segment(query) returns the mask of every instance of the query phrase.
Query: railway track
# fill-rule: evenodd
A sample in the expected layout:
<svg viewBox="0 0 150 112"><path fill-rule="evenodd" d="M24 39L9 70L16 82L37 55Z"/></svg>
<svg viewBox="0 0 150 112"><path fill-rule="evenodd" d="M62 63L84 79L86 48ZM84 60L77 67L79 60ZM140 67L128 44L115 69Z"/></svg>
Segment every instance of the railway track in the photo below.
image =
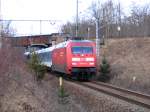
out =
<svg viewBox="0 0 150 112"><path fill-rule="evenodd" d="M131 103L134 104L141 106L145 108L150 109L150 95L148 95L140 93L126 89L115 86L108 84L100 82L93 81L89 82L81 82L66 78L65 77L65 81L70 82L70 81L79 85L89 88L93 90L95 90L99 92L101 92L105 94L107 94L114 97L118 98ZM58 76L57 72L55 75L57 74Z"/></svg>
<svg viewBox="0 0 150 112"><path fill-rule="evenodd" d="M150 96L148 95L143 94L139 93L129 90L125 89L110 85L105 83L98 82L92 81L94 82L87 82L77 83L85 87L87 87L91 89L95 90L99 92L102 92L106 94L110 95L114 97L116 97L123 100L137 105L150 109Z"/></svg>

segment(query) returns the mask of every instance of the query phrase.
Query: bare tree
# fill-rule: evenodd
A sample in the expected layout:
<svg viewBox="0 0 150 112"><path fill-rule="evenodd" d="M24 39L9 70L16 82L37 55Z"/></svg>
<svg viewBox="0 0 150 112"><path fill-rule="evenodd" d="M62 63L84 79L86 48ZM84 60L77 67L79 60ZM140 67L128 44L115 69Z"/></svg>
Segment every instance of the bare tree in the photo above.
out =
<svg viewBox="0 0 150 112"><path fill-rule="evenodd" d="M124 33L126 33L125 37L126 36L133 37L138 37L149 36L150 22L150 6L148 5L144 5L146 6L141 7L135 4L132 4L131 11L131 15L127 17L126 16L124 20L123 23L124 21L124 26L125 28Z"/></svg>
<svg viewBox="0 0 150 112"><path fill-rule="evenodd" d="M9 42L7 42L13 44L11 43L12 41L10 38L9 40L6 38L4 37L13 37L15 35L15 31L11 26L11 21L0 21L1 22L0 26L1 24L0 37L0 48L3 48L4 45L2 44L6 41L10 41ZM9 44L9 45L10 45L11 44Z"/></svg>
<svg viewBox="0 0 150 112"><path fill-rule="evenodd" d="M120 3L117 4L112 2L112 0L109 0L102 4L94 2L91 5L89 9L89 11L87 15L91 14L90 18L86 19L86 17L80 19L79 24L80 28L79 33L80 36L86 36L88 32L88 28L90 28L90 36L95 37L96 32L95 23L96 18L99 18L100 25L100 29L99 27L101 37L110 38L117 37L121 38L122 37L137 37L150 36L150 5L148 4L143 6L135 5L137 4L132 4L132 6L130 9L130 15L125 15L125 12L124 14L123 9ZM70 32L73 36L75 33L75 23L67 23L67 24L62 26L62 32Z"/></svg>
<svg viewBox="0 0 150 112"><path fill-rule="evenodd" d="M15 31L14 28L11 27L11 25L12 21L1 21L2 23L2 30L1 31L2 37L10 37L15 35Z"/></svg>

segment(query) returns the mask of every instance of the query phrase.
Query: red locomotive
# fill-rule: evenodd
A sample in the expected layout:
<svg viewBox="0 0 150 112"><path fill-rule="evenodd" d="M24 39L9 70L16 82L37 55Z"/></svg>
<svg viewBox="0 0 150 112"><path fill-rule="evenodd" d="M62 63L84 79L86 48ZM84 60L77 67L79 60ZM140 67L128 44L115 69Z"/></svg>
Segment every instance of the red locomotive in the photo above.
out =
<svg viewBox="0 0 150 112"><path fill-rule="evenodd" d="M36 53L43 64L51 68L53 70L51 71L56 71L67 74L68 76L73 77L85 79L89 79L96 74L96 52L95 43L91 41L87 40L70 40L59 44L52 47L51 47L36 51Z"/></svg>

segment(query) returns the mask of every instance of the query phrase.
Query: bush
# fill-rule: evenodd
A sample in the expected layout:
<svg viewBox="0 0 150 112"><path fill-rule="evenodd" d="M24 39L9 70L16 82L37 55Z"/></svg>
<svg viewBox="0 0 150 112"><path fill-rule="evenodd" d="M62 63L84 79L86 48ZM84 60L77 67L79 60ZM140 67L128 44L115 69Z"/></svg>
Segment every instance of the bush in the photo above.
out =
<svg viewBox="0 0 150 112"><path fill-rule="evenodd" d="M105 55L102 60L102 62L100 66L100 75L98 79L101 81L105 82L109 80L110 78L110 74L109 76L110 70L110 66L107 60L106 59Z"/></svg>
<svg viewBox="0 0 150 112"><path fill-rule="evenodd" d="M36 53L32 52L34 53L32 54L30 59L29 62L29 66L33 71L35 74L35 78L38 82L39 81L44 78L44 76L46 72L46 67L43 65L42 64L38 57Z"/></svg>

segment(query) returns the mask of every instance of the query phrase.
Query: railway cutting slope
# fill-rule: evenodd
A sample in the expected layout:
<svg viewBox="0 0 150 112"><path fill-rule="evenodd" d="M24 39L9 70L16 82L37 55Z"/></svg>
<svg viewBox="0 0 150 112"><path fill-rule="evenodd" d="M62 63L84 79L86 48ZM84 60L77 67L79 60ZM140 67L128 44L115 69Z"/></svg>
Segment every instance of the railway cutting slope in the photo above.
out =
<svg viewBox="0 0 150 112"><path fill-rule="evenodd" d="M115 39L108 39L107 44L106 42L107 47L101 49L101 56L104 55L104 51L105 51L105 55L110 63L111 67L111 74L112 78L110 81L110 83L123 87L134 90L150 94L150 71L150 38L148 37L142 37L140 38L133 38Z"/></svg>

